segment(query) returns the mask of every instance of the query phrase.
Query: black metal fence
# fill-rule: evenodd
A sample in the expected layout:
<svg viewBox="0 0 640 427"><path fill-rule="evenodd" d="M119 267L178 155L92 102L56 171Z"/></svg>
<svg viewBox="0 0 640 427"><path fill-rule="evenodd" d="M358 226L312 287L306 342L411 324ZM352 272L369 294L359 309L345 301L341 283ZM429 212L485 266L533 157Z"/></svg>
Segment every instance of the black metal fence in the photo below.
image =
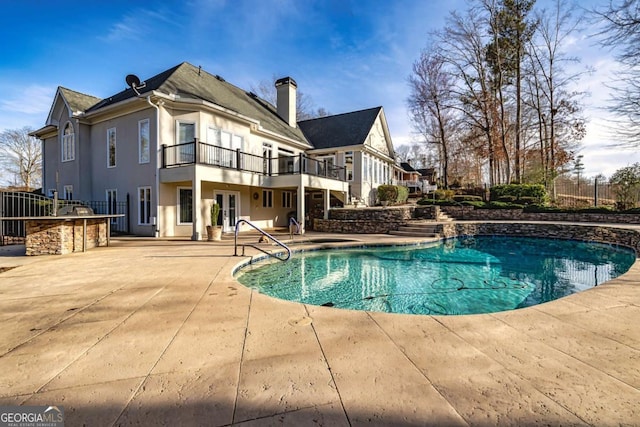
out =
<svg viewBox="0 0 640 427"><path fill-rule="evenodd" d="M553 203L558 206L563 207L579 208L592 207L608 207L615 208L619 207L620 198L615 185L609 182L603 180L589 179L579 179L557 178L548 188L548 193ZM633 190L627 199L629 201L637 207L640 199L640 190ZM634 206L625 206L626 209Z"/></svg>
<svg viewBox="0 0 640 427"><path fill-rule="evenodd" d="M3 218L20 217L29 217L48 216L52 215L54 208L54 199L38 194L26 192L4 192L0 193L0 245L15 242L21 243L26 236L25 224L23 220L8 220ZM115 201L110 203L105 201L58 200L57 209L70 205L88 206L97 214L124 214L124 217L112 218L111 229L112 234L129 234L129 194L125 201Z"/></svg>

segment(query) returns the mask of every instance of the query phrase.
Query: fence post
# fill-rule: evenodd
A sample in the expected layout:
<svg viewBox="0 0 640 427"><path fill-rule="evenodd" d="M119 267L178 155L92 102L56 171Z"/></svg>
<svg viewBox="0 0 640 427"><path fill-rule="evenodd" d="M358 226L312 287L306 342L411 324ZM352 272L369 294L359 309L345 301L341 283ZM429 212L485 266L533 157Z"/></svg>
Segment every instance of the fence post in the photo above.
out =
<svg viewBox="0 0 640 427"><path fill-rule="evenodd" d="M130 233L130 195L128 192L126 195L126 233Z"/></svg>
<svg viewBox="0 0 640 427"><path fill-rule="evenodd" d="M598 205L598 177L594 178L594 207L597 207Z"/></svg>

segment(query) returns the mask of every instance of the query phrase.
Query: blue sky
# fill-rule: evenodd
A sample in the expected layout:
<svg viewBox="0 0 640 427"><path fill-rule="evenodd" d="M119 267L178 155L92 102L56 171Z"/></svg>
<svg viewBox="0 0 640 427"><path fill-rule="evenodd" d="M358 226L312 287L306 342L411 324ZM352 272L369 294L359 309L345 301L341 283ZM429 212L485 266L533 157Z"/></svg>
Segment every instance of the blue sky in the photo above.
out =
<svg viewBox="0 0 640 427"><path fill-rule="evenodd" d="M332 0L325 1L285 0L77 1L1 0L0 35L4 41L0 56L0 130L44 125L57 85L100 97L109 96L125 88L124 76L135 73L143 80L184 61L201 66L210 73L222 75L229 82L246 89L274 76L292 76L297 82L300 90L311 97L315 105L339 113L383 105L395 146L411 141L411 130L405 105L408 92L407 78L426 41L428 32L441 28L449 11L466 9L465 0L370 0L366 1ZM596 108L607 98L603 82L609 75L612 62L609 56L596 48L586 36L578 37L572 50L583 59L583 65L596 66L596 73L582 81L581 88L592 92L587 113L592 119L583 151L586 174L610 173L640 159L636 153L604 148L610 142L603 126L607 116Z"/></svg>

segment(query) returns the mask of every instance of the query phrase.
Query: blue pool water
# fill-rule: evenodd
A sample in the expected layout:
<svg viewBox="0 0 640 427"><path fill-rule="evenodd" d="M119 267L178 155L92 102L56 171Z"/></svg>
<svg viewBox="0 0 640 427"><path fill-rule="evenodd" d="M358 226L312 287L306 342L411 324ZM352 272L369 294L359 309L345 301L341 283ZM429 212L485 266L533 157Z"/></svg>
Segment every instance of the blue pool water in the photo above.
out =
<svg viewBox="0 0 640 427"><path fill-rule="evenodd" d="M242 268L235 275L242 284L274 297L309 304L351 309L398 313L451 315L495 312L530 306L557 299L601 284L626 272L636 260L635 253L629 249L600 244L575 241L534 238L477 236L472 238L450 239L426 246L375 247L335 250L325 250L297 253L287 262L273 261L258 262Z"/></svg>

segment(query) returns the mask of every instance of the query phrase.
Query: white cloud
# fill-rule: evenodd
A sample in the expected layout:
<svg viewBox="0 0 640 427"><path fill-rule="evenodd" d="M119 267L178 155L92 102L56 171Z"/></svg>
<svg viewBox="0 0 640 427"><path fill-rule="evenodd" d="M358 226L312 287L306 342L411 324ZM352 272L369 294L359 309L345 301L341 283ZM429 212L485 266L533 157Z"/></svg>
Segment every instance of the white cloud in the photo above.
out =
<svg viewBox="0 0 640 427"><path fill-rule="evenodd" d="M23 87L18 84L11 86L4 85L0 86L0 92L5 93L5 99L0 100L0 132L9 129L17 129L26 126L37 128L44 124L51 105L56 88L55 86L46 86L34 84Z"/></svg>
<svg viewBox="0 0 640 427"><path fill-rule="evenodd" d="M6 99L0 101L0 113L20 113L29 114L48 113L52 101L52 97L55 92L55 87L43 86L34 84L26 87L23 89L19 87L15 87L13 97Z"/></svg>

